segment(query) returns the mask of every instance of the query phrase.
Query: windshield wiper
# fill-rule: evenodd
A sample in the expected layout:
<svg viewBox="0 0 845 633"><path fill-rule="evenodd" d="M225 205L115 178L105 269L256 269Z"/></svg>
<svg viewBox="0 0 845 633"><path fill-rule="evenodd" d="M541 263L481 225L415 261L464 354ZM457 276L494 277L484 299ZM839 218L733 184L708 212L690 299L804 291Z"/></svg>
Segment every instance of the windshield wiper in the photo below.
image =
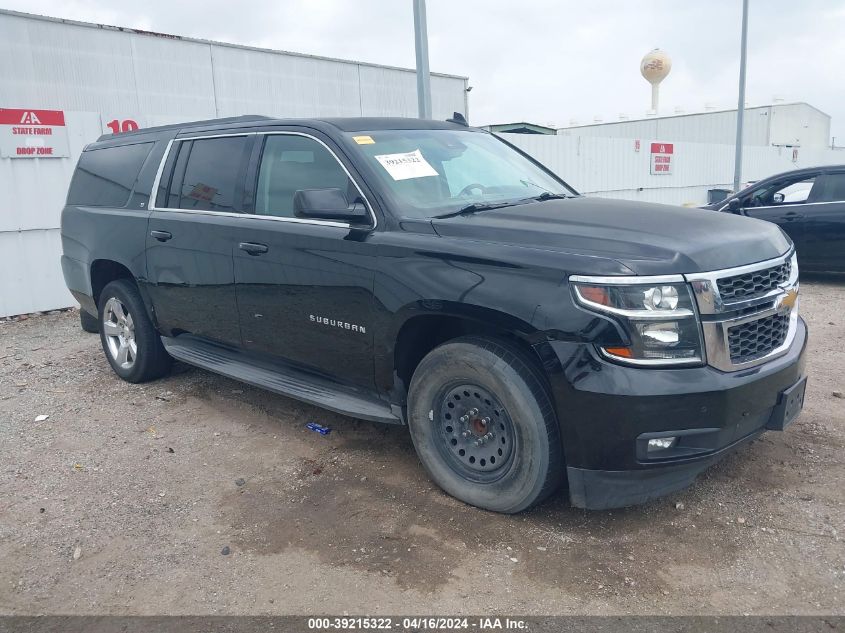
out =
<svg viewBox="0 0 845 633"><path fill-rule="evenodd" d="M531 186L541 190L543 193L534 197L527 198L527 200L537 200L542 201L552 199L563 199L571 197L565 194L553 192L529 180L521 179L520 182L526 186Z"/></svg>
<svg viewBox="0 0 845 633"><path fill-rule="evenodd" d="M510 202L492 203L471 203L455 211L439 215L433 216L434 219L442 219L454 217L462 215L467 215L482 211L490 210L520 204L516 201L508 201Z"/></svg>
<svg viewBox="0 0 845 633"><path fill-rule="evenodd" d="M537 201L542 201L556 199L565 199L570 197L565 194L557 193L553 193L547 191L539 195L529 198L529 199Z"/></svg>

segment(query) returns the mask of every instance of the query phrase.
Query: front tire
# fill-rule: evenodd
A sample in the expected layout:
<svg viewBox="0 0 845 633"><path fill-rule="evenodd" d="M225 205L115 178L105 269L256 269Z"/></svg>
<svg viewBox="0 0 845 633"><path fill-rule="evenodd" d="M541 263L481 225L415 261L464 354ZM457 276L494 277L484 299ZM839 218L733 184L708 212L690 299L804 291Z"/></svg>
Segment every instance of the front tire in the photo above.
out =
<svg viewBox="0 0 845 633"><path fill-rule="evenodd" d="M149 318L141 296L134 281L126 279L119 279L106 285L100 295L99 308L99 327L102 346L107 359L117 375L128 382L137 383L153 380L165 375L171 367L172 359L164 349L157 331Z"/></svg>
<svg viewBox="0 0 845 633"><path fill-rule="evenodd" d="M562 479L563 460L559 429L547 389L531 362L521 351L495 339L463 337L434 348L420 363L411 380L408 405L410 434L421 461L435 483L452 496L477 507L504 513L517 513L539 503L555 491Z"/></svg>

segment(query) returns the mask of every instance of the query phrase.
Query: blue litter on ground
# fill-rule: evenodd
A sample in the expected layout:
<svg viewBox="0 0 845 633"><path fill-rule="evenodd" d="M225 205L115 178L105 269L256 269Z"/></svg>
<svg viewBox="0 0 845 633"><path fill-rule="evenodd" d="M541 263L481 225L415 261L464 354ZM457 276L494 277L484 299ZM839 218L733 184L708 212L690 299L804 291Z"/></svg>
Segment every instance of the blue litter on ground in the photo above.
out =
<svg viewBox="0 0 845 633"><path fill-rule="evenodd" d="M306 428L321 434L322 435L327 435L331 432L331 428L318 424L314 422L310 422L306 424Z"/></svg>

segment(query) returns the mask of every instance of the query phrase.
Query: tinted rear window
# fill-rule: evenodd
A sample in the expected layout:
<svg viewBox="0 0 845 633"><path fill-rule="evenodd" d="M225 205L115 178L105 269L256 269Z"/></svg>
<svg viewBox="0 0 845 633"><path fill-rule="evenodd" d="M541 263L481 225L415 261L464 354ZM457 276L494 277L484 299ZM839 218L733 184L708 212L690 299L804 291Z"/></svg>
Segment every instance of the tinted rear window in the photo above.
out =
<svg viewBox="0 0 845 633"><path fill-rule="evenodd" d="M820 202L832 202L845 201L845 172L843 173L831 173L826 176L826 183L825 188L821 197Z"/></svg>
<svg viewBox="0 0 845 633"><path fill-rule="evenodd" d="M178 208L209 210L227 212L242 212L240 180L243 176L242 171L247 155L247 137L239 136L194 140L187 156L187 162L181 185L177 190L171 189L171 193L179 192ZM179 157L180 162L185 148L183 147Z"/></svg>
<svg viewBox="0 0 845 633"><path fill-rule="evenodd" d="M67 202L69 205L122 207L126 205L139 173L154 144L150 142L85 151L81 155L69 189Z"/></svg>

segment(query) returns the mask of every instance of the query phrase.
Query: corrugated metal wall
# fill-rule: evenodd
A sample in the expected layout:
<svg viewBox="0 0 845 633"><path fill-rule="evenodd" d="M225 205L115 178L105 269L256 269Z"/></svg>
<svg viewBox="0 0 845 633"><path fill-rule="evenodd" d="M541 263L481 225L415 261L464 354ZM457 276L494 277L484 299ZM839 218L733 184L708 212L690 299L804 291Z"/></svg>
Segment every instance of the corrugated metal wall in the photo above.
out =
<svg viewBox="0 0 845 633"><path fill-rule="evenodd" d="M794 103L790 104L781 104L772 106L769 139L769 143L773 145L798 145L803 148L814 148L823 149L831 146L831 121L830 117L806 103Z"/></svg>
<svg viewBox="0 0 845 633"><path fill-rule="evenodd" d="M61 247L59 235L59 216L65 200L68 185L78 156L86 144L101 134L101 121L98 113L65 111L69 147L72 158L32 159L0 158L0 270L0 316L47 310L74 305L74 301L65 286L59 262Z"/></svg>
<svg viewBox="0 0 845 633"><path fill-rule="evenodd" d="M611 122L557 129L558 135L574 137L638 138L664 141L733 144L736 136L736 109L729 110ZM805 148L823 149L830 147L830 117L817 109L805 103L789 103L747 108L745 112L743 137L745 145L759 146L782 145L796 145Z"/></svg>
<svg viewBox="0 0 845 633"><path fill-rule="evenodd" d="M591 195L684 205L701 205L707 202L707 190L713 188L732 189L734 158L734 145L674 142L673 171L670 175L650 175L650 141L673 142L673 138L643 139L637 152L634 139L507 134L505 138L545 164L580 192ZM845 151L825 149L793 149L787 148L750 146L745 148L743 154L743 182L758 180L777 173L810 166L845 163Z"/></svg>
<svg viewBox="0 0 845 633"><path fill-rule="evenodd" d="M0 10L0 102L5 106L99 112L105 120L133 118L146 125L237 115L248 113L282 117L375 116L415 116L417 111L415 73L411 70L152 34L33 16ZM466 77L433 74L432 78L433 110L435 118L444 118L466 110Z"/></svg>
<svg viewBox="0 0 845 633"><path fill-rule="evenodd" d="M415 73L410 70L156 35L40 17L0 10L0 108L62 109L66 116L71 158L0 160L0 317L73 305L73 300L65 288L59 264L59 219L72 171L83 146L108 131L108 121L132 119L142 127L178 122L253 113L282 117L374 116L415 116L417 112ZM457 111L466 113L466 78L448 75L432 75L432 106L435 117L445 119Z"/></svg>

